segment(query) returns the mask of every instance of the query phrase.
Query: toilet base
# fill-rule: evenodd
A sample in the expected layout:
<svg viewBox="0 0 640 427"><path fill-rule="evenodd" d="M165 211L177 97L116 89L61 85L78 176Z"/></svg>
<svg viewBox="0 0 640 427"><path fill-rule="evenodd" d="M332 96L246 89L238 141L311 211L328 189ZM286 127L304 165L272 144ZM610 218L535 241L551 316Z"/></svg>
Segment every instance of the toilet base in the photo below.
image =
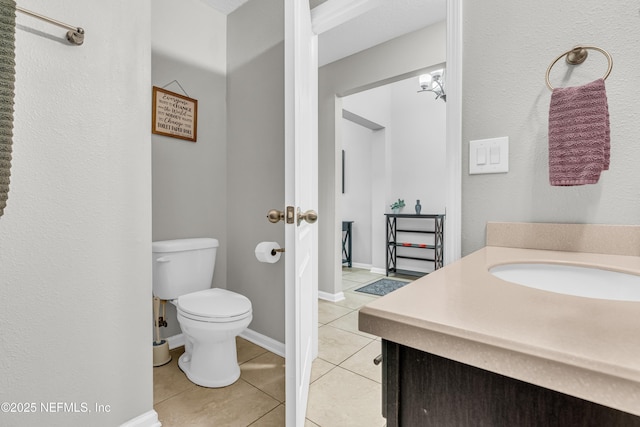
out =
<svg viewBox="0 0 640 427"><path fill-rule="evenodd" d="M189 380L198 385L205 387L215 388L228 386L237 381L240 376L240 369L237 358L236 338L250 323L253 315L249 314L243 318L228 322L205 322L185 317L178 307L178 314L177 318L185 337L185 353L179 357L178 364Z"/></svg>
<svg viewBox="0 0 640 427"><path fill-rule="evenodd" d="M178 365L190 381L201 386L211 388L218 388L227 386L233 384L239 379L241 372L238 364L236 362L234 366L227 366L227 372L222 376L214 378L206 378L193 372L191 368L192 360L190 355L185 352L178 358Z"/></svg>

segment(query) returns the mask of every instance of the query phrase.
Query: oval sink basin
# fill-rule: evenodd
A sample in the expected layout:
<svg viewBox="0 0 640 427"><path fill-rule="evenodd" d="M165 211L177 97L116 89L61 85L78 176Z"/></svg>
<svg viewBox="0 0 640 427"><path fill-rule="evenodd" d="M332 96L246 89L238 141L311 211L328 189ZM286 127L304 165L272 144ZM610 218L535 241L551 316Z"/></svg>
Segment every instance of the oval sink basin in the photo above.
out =
<svg viewBox="0 0 640 427"><path fill-rule="evenodd" d="M490 273L506 281L533 288L563 294L591 298L624 301L640 301L640 276L631 274L594 268L565 265L537 263L516 263L497 266L489 269Z"/></svg>

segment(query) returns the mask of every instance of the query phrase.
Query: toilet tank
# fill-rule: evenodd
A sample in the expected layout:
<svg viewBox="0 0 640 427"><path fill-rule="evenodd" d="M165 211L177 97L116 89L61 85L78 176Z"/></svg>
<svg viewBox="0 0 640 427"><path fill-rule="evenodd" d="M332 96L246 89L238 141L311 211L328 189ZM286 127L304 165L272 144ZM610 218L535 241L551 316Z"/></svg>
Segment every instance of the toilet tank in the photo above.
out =
<svg viewBox="0 0 640 427"><path fill-rule="evenodd" d="M175 299L182 295L210 288L213 277L218 240L211 238L189 238L185 239L158 241L152 243L153 285L153 294L161 299L168 300Z"/></svg>

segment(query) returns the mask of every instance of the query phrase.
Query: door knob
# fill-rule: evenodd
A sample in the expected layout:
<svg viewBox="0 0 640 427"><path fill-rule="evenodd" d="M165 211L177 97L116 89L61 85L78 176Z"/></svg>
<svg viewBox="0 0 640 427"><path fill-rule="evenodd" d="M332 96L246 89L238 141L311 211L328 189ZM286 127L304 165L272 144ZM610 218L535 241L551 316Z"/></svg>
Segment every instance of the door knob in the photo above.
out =
<svg viewBox="0 0 640 427"><path fill-rule="evenodd" d="M301 213L300 208L298 208L297 217L297 224L300 225L301 221L304 220L311 224L315 223L316 222L318 217L317 213L313 210L308 210L303 213Z"/></svg>
<svg viewBox="0 0 640 427"><path fill-rule="evenodd" d="M282 220L284 220L285 215L283 211L280 211L275 209L271 209L268 213L267 216L268 220L272 223L277 223Z"/></svg>
<svg viewBox="0 0 640 427"><path fill-rule="evenodd" d="M277 223L280 221L284 221L288 224L294 224L294 206L286 206L286 212L275 209L270 209L267 215L268 220L272 223Z"/></svg>

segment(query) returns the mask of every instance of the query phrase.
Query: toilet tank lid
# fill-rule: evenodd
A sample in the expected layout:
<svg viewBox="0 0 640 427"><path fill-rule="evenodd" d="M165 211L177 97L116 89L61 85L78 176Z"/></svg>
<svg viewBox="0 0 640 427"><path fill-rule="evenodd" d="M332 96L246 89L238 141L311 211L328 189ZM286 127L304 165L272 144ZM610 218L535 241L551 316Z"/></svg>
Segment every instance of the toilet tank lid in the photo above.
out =
<svg viewBox="0 0 640 427"><path fill-rule="evenodd" d="M188 250L196 250L201 249L216 248L220 245L217 239L209 238L187 238L183 239L180 239L157 241L152 242L152 250L154 253L187 251Z"/></svg>

